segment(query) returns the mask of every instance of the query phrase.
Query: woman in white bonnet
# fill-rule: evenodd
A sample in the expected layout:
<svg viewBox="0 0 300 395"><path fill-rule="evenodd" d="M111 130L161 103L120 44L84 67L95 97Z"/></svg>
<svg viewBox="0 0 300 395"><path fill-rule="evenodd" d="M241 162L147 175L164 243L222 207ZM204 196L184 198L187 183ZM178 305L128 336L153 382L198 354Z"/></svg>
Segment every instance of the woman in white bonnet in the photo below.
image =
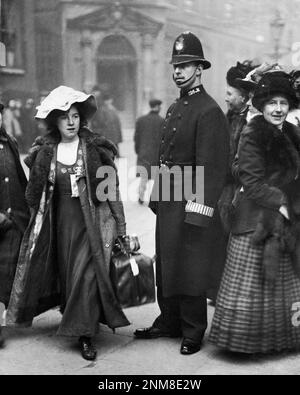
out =
<svg viewBox="0 0 300 395"><path fill-rule="evenodd" d="M30 325L34 317L47 310L59 305L63 316L56 334L77 337L83 358L94 361L97 353L91 339L98 333L99 322L107 324L112 329L130 324L116 299L109 277L109 265L112 248L117 237L125 238L126 230L123 206L119 196L117 172L114 162L114 158L117 152L115 146L107 139L88 130L87 123L96 112L95 97L65 86L60 86L52 91L37 108L36 119L44 119L49 133L36 140L25 161L30 170L30 175L26 195L27 201L31 210L31 220L23 240L13 288L7 314L7 325ZM97 171L102 166L108 166L111 171L114 195L108 196L97 187L104 180L97 177Z"/></svg>

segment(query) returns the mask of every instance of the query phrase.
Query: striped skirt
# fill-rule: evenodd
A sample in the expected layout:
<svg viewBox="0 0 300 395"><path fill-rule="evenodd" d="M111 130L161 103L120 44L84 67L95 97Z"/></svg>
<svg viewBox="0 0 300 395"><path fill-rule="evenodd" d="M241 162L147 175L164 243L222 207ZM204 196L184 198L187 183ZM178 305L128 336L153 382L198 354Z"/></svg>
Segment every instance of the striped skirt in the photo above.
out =
<svg viewBox="0 0 300 395"><path fill-rule="evenodd" d="M215 311L208 341L220 347L231 351L245 353L263 353L300 348L300 280L295 274L288 254L282 255L276 281L273 286L263 282L262 261L263 247L253 246L251 240L252 232L245 235L231 236L228 248L227 260L217 298Z"/></svg>

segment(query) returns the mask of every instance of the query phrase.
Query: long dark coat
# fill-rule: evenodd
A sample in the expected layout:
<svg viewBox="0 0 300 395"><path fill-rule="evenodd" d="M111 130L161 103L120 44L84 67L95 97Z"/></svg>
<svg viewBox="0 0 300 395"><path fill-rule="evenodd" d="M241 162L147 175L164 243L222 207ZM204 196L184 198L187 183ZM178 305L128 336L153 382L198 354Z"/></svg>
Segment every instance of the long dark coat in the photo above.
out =
<svg viewBox="0 0 300 395"><path fill-rule="evenodd" d="M299 162L300 154L300 129L288 122L284 122L283 131L281 131L266 121L263 116L256 116L249 123L242 132L240 142L238 153L237 167L235 169L236 175L240 181L240 186L237 191L234 201L235 212L232 233L237 234L247 233L255 230L262 210L279 210L281 205L288 205L292 215L300 215L300 166Z"/></svg>
<svg viewBox="0 0 300 395"><path fill-rule="evenodd" d="M25 192L27 181L24 171L20 162L18 150L15 140L8 135L2 127L0 130L0 212L6 216L6 223L0 224L0 301L6 304L8 304L18 258L19 250L22 237L29 221L29 211L25 199Z"/></svg>
<svg viewBox="0 0 300 395"><path fill-rule="evenodd" d="M52 133L40 140L26 162L30 168L30 177L26 193L26 197L32 212L30 223L25 233L22 244L14 283L7 314L7 325L31 325L34 316L60 304L60 299L58 277L55 259L55 248L53 241L53 193L55 181L56 150L58 142L58 137ZM109 266L112 248L117 234L126 234L123 206L120 200L112 201L102 201L97 187L101 179L97 178L97 169L103 165L114 166L112 158L112 150L116 150L109 141L84 128L79 131L82 146L84 162L84 173L78 182L79 196L94 259L94 265L106 324L112 328L123 326L129 324L116 299L109 277Z"/></svg>
<svg viewBox="0 0 300 395"><path fill-rule="evenodd" d="M134 137L135 151L137 155L137 166L144 166L147 170L149 179L151 175L151 166L157 165L161 135L161 130L164 119L155 111L150 111L149 113L138 118L136 122L135 133Z"/></svg>
<svg viewBox="0 0 300 395"><path fill-rule="evenodd" d="M201 214L193 210L193 207L186 207L190 196L185 196L179 201L163 201L161 196L156 195L157 191L161 192L158 176L155 181L150 208L157 214L156 237L157 259L157 285L162 288L163 296L184 295L196 296L217 286L220 278L220 271L224 264L226 246L224 238L224 234L216 205L221 193L225 180L228 163L229 147L229 135L225 116L215 101L206 92L202 85L183 94L169 109L163 127L163 131L160 149L160 161L169 167L177 165L181 167L186 165L193 167L192 184L196 182L195 166L204 166L204 200L203 206L211 212ZM172 196L176 182L171 180L170 187ZM166 169L163 165L160 170ZM158 197L158 202L153 200Z"/></svg>

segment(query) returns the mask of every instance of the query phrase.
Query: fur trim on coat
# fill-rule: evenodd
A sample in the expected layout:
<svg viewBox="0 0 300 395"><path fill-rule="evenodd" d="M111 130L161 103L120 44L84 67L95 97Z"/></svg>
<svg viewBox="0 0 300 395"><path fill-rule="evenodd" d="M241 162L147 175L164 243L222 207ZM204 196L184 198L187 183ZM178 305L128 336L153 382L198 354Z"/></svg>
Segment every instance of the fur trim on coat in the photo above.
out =
<svg viewBox="0 0 300 395"><path fill-rule="evenodd" d="M60 141L59 135L54 131L43 137L38 137L35 141L27 156L24 161L30 170L30 176L26 192L26 199L30 207L37 211L44 187L47 183L51 163L54 153L54 148ZM79 137L85 141L87 153L87 168L86 170L90 180L92 199L95 205L100 205L96 195L96 190L101 179L96 178L97 171L100 166L111 166L115 169L114 159L117 152L115 145L109 140L90 131L87 127L83 127L79 132Z"/></svg>
<svg viewBox="0 0 300 395"><path fill-rule="evenodd" d="M258 144L265 153L267 163L274 163L286 170L291 170L293 174L293 180L295 177L294 173L299 174L300 166L300 130L288 122L284 122L282 131L265 120L263 116L259 115L251 120L248 125L248 128L254 135Z"/></svg>
<svg viewBox="0 0 300 395"><path fill-rule="evenodd" d="M265 280L273 284L277 277L280 259L283 253L290 254L295 272L300 276L300 249L298 246L300 242L300 219L294 214L292 204L289 208L290 220L285 219L279 211L266 208L262 208L258 219L256 228L253 234L253 243L259 245L264 245L263 260L263 270ZM266 155L266 163L270 163L276 165L278 170L266 175L266 182L270 185L278 186L284 193L288 190L300 173L300 135L299 130L287 122L284 123L282 131L265 121L264 116L257 116L250 122L248 126L255 135L256 141Z"/></svg>

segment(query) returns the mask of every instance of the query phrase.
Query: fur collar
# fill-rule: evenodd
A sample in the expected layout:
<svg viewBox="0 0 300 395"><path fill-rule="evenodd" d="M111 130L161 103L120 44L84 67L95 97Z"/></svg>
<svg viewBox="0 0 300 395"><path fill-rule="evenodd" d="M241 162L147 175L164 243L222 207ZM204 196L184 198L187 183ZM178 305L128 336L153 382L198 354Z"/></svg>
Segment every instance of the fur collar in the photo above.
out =
<svg viewBox="0 0 300 395"><path fill-rule="evenodd" d="M281 165L286 168L291 168L300 170L300 129L288 122L284 122L282 131L277 128L273 125L266 121L262 115L258 115L253 118L246 127L246 133L252 133L260 147L264 150L267 157L270 161Z"/></svg>
<svg viewBox="0 0 300 395"><path fill-rule="evenodd" d="M30 176L26 192L26 198L29 206L35 209L38 209L44 186L47 184L50 167L54 152L54 148L60 141L58 134L53 132L43 137L38 137L34 143L28 155L24 161L30 169ZM116 148L113 143L107 139L92 132L88 128L84 127L80 130L79 135L86 145L86 159L87 167L86 172L90 182L91 188L92 199L95 205L99 204L96 194L96 190L98 185L101 180L95 176L99 167L105 165L111 166L115 168L114 159L117 152Z"/></svg>

